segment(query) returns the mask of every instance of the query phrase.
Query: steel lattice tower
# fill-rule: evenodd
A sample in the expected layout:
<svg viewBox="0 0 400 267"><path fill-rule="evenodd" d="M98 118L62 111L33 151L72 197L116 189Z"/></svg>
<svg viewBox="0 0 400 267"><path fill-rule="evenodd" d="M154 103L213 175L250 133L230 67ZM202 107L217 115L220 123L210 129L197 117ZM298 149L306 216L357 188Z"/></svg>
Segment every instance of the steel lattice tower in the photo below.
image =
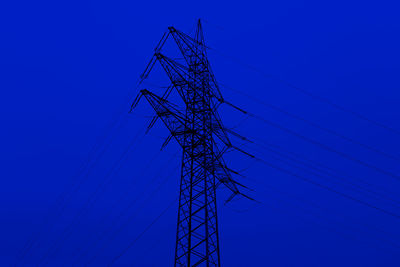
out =
<svg viewBox="0 0 400 267"><path fill-rule="evenodd" d="M182 148L182 161L175 255L175 266L220 266L220 256L217 213L216 188L222 183L233 192L228 201L238 194L243 195L236 186L243 186L232 179L232 174L238 174L227 167L223 159L224 153L231 149L241 150L233 146L227 134L230 130L225 129L216 110L223 102L232 105L223 100L209 63L201 24L199 19L195 35L191 37L173 27L169 27L157 46L153 57L141 76L142 80L146 79L156 62L159 62L171 81L171 85L161 97L145 89L141 90L131 107L136 106L143 95L157 113L148 127L149 130L159 118L160 118L171 133L163 145L164 147L173 137ZM173 38L184 58L186 64L181 64L161 53L161 49L170 35ZM185 105L183 111L176 105L166 100L173 89L177 90Z"/></svg>

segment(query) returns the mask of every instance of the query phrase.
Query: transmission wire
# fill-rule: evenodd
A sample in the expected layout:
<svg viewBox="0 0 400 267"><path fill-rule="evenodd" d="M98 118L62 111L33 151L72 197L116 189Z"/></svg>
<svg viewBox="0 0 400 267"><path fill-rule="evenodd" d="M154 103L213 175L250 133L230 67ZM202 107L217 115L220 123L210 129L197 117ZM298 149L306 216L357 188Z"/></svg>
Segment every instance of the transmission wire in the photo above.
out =
<svg viewBox="0 0 400 267"><path fill-rule="evenodd" d="M178 198L175 198L156 218L148 225L146 227L134 240L130 242L128 246L123 249L122 252L115 256L107 266L111 266L129 250L145 233L165 214L173 205L177 202Z"/></svg>
<svg viewBox="0 0 400 267"><path fill-rule="evenodd" d="M37 234L33 234L31 238L29 238L22 249L21 248L20 256L17 256L15 264L16 264L20 261L24 260L27 254L31 249L34 244L37 243L43 231L43 230L50 220L51 216L51 211L45 218L41 224L42 226L42 230L39 230ZM56 221L62 214L66 204L72 196L65 201L69 189L65 189L59 196L56 201L54 210L60 209L56 206L62 205L60 214L56 217ZM109 125L111 125L109 132L104 135L100 144L100 149L103 144L112 132L111 130L119 123L122 116L126 111L124 105L116 117ZM89 166L90 160L98 144L95 143L89 153L87 160L83 162L77 173L72 180L76 180L87 167ZM128 90L128 98L130 102L133 96L132 94L139 86L143 81L143 79L138 79L134 88L134 90ZM71 189L72 191L72 195L76 193L80 188L84 181L81 180L77 187L75 189ZM111 142L108 142L102 150L101 155L105 152ZM101 156L98 155L95 160L94 165ZM76 181L74 181L71 186L73 187ZM86 175L84 179L87 179ZM46 228L47 231L50 228Z"/></svg>
<svg viewBox="0 0 400 267"><path fill-rule="evenodd" d="M132 220L136 218L136 214L138 212L144 208L147 201L149 201L153 195L159 191L163 185L167 182L170 175L167 175L167 176L151 193L144 201L141 206L137 209L135 213L132 213L125 223L115 230L114 231L112 235L108 238L108 242L102 244L106 244L101 247L100 248L97 254L93 255L85 264L85 266L91 264L96 257L103 252L103 251L111 242L123 229L129 225ZM177 168L172 169L170 173L168 174L170 174L175 171L178 167L175 167Z"/></svg>
<svg viewBox="0 0 400 267"><path fill-rule="evenodd" d="M56 220L58 220L63 213L66 208L68 203L79 190L84 183L88 178L91 172L98 161L105 153L112 142L112 132L108 133L110 134L104 136L102 143L108 141L102 145L98 148L101 149L93 160L91 165L89 165L90 159L87 160L86 163L82 164L83 168L81 168L75 178L77 178L81 175L84 174L83 178L79 180L76 179L71 185L72 188L66 188L59 196L54 206L53 211L49 212L41 224L42 226L38 233L31 238L28 245L25 246L26 248L17 261L22 261L27 256L29 252L39 240L44 230L48 231L50 229L55 225ZM120 121L120 116L111 124L111 130L116 127ZM122 121L114 132L119 130L121 126ZM53 223L46 227L44 227L50 223L50 219L53 219ZM94 151L96 146L96 143L91 150ZM76 185L75 182L79 182ZM83 172L86 170L85 174ZM55 213L58 211L57 215Z"/></svg>
<svg viewBox="0 0 400 267"><path fill-rule="evenodd" d="M50 256L51 251L55 251L51 254L55 254L62 245L62 244L59 245L60 242L64 242L69 236L69 234L73 229L73 225L84 215L89 211L90 206L94 204L98 198L98 194L102 192L101 190L105 188L104 186L109 182L112 174L113 174L114 170L118 171L121 166L120 164L125 158L127 154L136 141L140 134L142 130L139 130L126 149L120 157L114 164L110 171L103 177L103 179L94 192L90 196L84 204L82 209L74 216L71 222L65 229L53 245L44 255L41 259L39 263L43 263L45 259ZM142 138L145 136L143 134ZM46 265L47 263L43 264Z"/></svg>
<svg viewBox="0 0 400 267"><path fill-rule="evenodd" d="M96 248L99 243L105 238L107 233L111 232L113 228L117 226L118 222L123 216L125 214L137 203L139 199L141 199L147 190L150 186L152 184L159 178L161 177L160 172L165 169L165 168L171 161L176 155L177 154L173 154L156 172L152 179L147 183L145 187L138 196L128 203L128 204L114 219L109 227L103 231L97 236L96 240L89 245L87 250L81 253L82 254L78 257L77 261L83 260L85 256L89 254L90 250L90 248ZM122 196L116 203L120 202L120 200L124 200ZM148 165L149 165L153 162L150 161ZM146 169L148 168L143 168Z"/></svg>
<svg viewBox="0 0 400 267"><path fill-rule="evenodd" d="M363 148L376 153L380 155L390 159L399 161L400 159L398 156L393 155L371 146L344 135L336 131L309 120L296 114L290 112L276 105L274 105L244 92L227 85L219 83L221 85L225 88L231 91L244 96L251 100L255 102L271 109L279 112L287 116L303 122L313 127L323 131L340 138L344 140L359 146Z"/></svg>
<svg viewBox="0 0 400 267"><path fill-rule="evenodd" d="M279 124L266 119L256 114L248 113L248 115L266 124L297 137L301 139L317 146L323 149L334 153L344 158L354 162L358 164L391 177L395 179L400 180L399 176L389 171L383 169L371 164L352 156L344 152L342 152L320 142L303 135L295 131L285 127Z"/></svg>
<svg viewBox="0 0 400 267"><path fill-rule="evenodd" d="M253 181L258 183L265 188L273 192L277 195L279 194L284 195L279 198L289 203L287 197L293 198L295 200L294 203L298 204L299 201L304 203L305 205L309 205L314 207L322 211L326 210L323 207L319 206L314 202L305 201L304 199L295 196L287 192L284 192L276 187L269 185L262 184L260 180L250 179ZM379 228L372 226L368 224L361 224L365 227L375 231L379 232L385 236L380 236L382 240L388 243L392 246L396 248L400 248L400 245L388 237L392 235L391 234ZM324 213L318 212L311 212L311 210L305 208L300 205L295 205L301 208L311 214L315 217L319 217L325 219L329 224L333 223L328 221L333 219L321 215ZM359 227L352 227L352 231L357 231L364 235L366 234L361 231ZM268 201L264 201L263 204L267 203L270 204ZM367 230L363 230L367 233L371 233ZM348 219L342 218L346 221ZM337 224L337 220L334 224ZM356 224L360 225L360 223Z"/></svg>
<svg viewBox="0 0 400 267"><path fill-rule="evenodd" d="M353 201L358 203L362 205L373 209L395 218L400 219L400 215L397 214L378 207L369 203L359 199L350 195L339 191L331 187L322 184L311 179L305 177L286 169L273 164L263 159L259 158L258 157L258 161L263 164L279 171L282 172L306 182L314 185L321 188ZM312 175L319 176L315 174L314 174Z"/></svg>
<svg viewBox="0 0 400 267"><path fill-rule="evenodd" d="M380 193L361 186L346 179L344 177L333 174L330 173L325 170L318 168L315 167L306 163L302 160L285 155L282 153L273 149L268 148L260 145L258 143L258 146L264 150L268 151L297 163L302 165L310 169L324 174L333 178L335 178L344 182L348 184L353 188L359 192L363 192L358 190L362 190L370 194L375 195L375 198L388 200L388 201L392 202L393 206L400 207L400 201L397 200L385 195ZM282 161L284 161L280 159L276 160Z"/></svg>
<svg viewBox="0 0 400 267"><path fill-rule="evenodd" d="M310 159L305 156L283 148L284 147L274 144L272 144L261 139L252 137L252 140L256 140L257 142L256 144L262 146L260 147L267 146L272 147L276 150L277 149L281 151L280 153L284 152L295 157L303 159L303 161L306 161L317 166L322 169L325 169L336 174L337 175L343 176L357 181L363 184L371 187L376 189L377 187L381 191L385 193L385 195L390 194L395 194L395 193L387 191L385 188L372 184L364 180L357 177L351 176L347 174L343 174L343 172L341 172L334 168L321 163ZM395 202L399 201L392 198Z"/></svg>
<svg viewBox="0 0 400 267"><path fill-rule="evenodd" d="M264 71L252 65L248 64L237 58L233 56L226 54L215 48L209 47L209 51L214 51L221 56L229 59L234 62L260 74L265 77L279 82L287 86L288 87L296 90L303 94L308 96L313 99L318 101L329 105L339 110L350 114L359 119L370 123L374 125L396 134L400 136L400 131L392 127L372 119L362 114L340 105L332 101L327 98L314 94L307 90L292 84L282 79L270 74L265 73Z"/></svg>

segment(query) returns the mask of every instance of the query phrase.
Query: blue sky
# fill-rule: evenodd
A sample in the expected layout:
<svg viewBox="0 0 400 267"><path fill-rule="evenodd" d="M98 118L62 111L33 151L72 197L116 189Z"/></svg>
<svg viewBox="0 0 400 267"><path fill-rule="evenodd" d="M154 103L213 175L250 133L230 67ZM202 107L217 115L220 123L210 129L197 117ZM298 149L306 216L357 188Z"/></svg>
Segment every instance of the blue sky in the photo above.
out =
<svg viewBox="0 0 400 267"><path fill-rule="evenodd" d="M160 95L168 81L159 66L140 88L134 88L139 76L152 56L153 49L169 25L192 34L198 18L202 18L211 64L225 98L239 107L302 135L305 139L224 106L219 111L227 126L256 142L247 145L232 137L243 148L275 166L311 180L313 184L234 152L225 157L228 165L244 172L240 181L255 190L252 194L261 204L239 199L223 205L230 192L222 188L218 190L221 258L224 266L399 266L399 182L399 90L400 51L398 4L393 1L338 1L332 2L302 1L248 1L235 3L231 1L36 1L15 1L1 4L1 74L1 162L2 176L0 190L1 227L0 262L4 266L75 266L104 266L136 239L134 245L116 262L115 266L171 266L173 262L177 209L176 203L141 237L140 233L178 196L180 149L174 141L160 153L160 147L169 133L159 121L146 137L143 133L154 113L144 100L132 114L127 113L133 96L144 87ZM336 175L316 175L281 161L277 155L264 149L267 144L297 159L329 167ZM320 97L365 117L368 121L316 99ZM273 105L315 124L318 128L267 106ZM58 205L57 198L67 191L65 204ZM175 51L171 42L164 53L173 55ZM313 98L288 85L294 85L311 93ZM34 241L25 254L24 247L30 239ZM379 127L370 121L382 123L389 128ZM237 89L253 98L236 93Z"/></svg>

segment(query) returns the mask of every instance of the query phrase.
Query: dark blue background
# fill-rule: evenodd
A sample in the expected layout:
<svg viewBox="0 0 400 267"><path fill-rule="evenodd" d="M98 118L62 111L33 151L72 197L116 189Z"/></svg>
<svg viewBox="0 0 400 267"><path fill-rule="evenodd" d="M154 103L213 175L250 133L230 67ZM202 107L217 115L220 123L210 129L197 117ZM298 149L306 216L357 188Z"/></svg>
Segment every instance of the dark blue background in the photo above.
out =
<svg viewBox="0 0 400 267"><path fill-rule="evenodd" d="M198 17L203 19L206 41L215 51L208 52L218 81L247 93L345 135L399 157L399 135L381 128L306 96L274 79L269 79L239 64L237 59L334 102L399 130L400 21L396 1L181 1L9 1L0 7L1 39L0 67L1 106L0 266L10 266L32 235L40 238L17 266L36 266L56 241L61 248L44 260L50 266L80 266L94 256L93 266L103 266L126 247L178 195L180 149L174 141L158 155L167 131L160 121L144 139L137 138L118 172L110 174L110 181L87 213L80 217L60 241L61 235L139 131L141 135L154 113L144 100L133 114L127 114L132 95L137 93L135 83L152 55L154 47L167 27L172 25L188 33L192 33ZM400 220L284 174L233 152L226 157L228 164L238 170L251 167L244 172L248 179L237 178L257 191L251 194L261 201L261 206L241 198L224 206L228 192L221 188L219 198L221 254L223 266L399 266ZM251 118L243 121L243 115L224 106L221 113L226 125L247 136L270 142L385 189L398 199L400 183L393 178L355 163ZM223 96L237 105L353 156L396 174L400 171L398 162L345 141L267 108L222 87ZM176 204L117 261L117 265L148 266L173 266L177 209ZM94 144L102 144L103 136L112 141L101 159L92 162L88 175L75 176ZM398 214L400 210L387 201L379 201L318 177L314 180ZM54 206L59 195L84 177L84 182L59 217L54 216ZM269 161L271 154L249 145L247 149ZM166 80L157 69L153 78L163 87ZM96 236L103 231L113 238L97 241ZM161 95L162 89L145 83L143 86ZM114 235L113 220L124 226ZM129 203L139 196L140 200L127 209ZM89 159L95 159L101 149L95 151ZM298 173L302 171L276 163ZM47 215L54 219L42 224ZM110 126L116 119L120 122L114 128Z"/></svg>

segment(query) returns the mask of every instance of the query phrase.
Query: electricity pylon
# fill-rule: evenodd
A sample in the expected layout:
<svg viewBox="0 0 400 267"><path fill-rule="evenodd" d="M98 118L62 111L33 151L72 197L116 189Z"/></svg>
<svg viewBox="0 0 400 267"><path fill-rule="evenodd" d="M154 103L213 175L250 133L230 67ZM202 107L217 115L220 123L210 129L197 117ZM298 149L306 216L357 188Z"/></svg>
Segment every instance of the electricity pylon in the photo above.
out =
<svg viewBox="0 0 400 267"><path fill-rule="evenodd" d="M194 38L172 27L165 33L155 49L154 55L141 76L142 80L146 79L156 62L159 62L169 78L171 84L161 97L146 89L141 90L132 105L132 109L137 105L141 97L144 96L156 113L149 125L148 131L159 118L169 130L170 134L162 146L166 146L173 137L182 148L182 160L180 188L175 254L175 266L220 266L220 256L217 212L216 189L221 183L233 192L228 201L238 194L250 198L237 189L242 186L232 178L232 174L238 173L228 168L222 156L228 151L234 149L245 152L233 146L228 136L229 130L224 127L218 113L218 107L223 103L231 104L225 101L220 92L209 62L201 24L199 19ZM161 49L170 35L174 39L183 57L186 64L181 64L161 53ZM173 88L177 91L185 104L184 110L167 100Z"/></svg>

